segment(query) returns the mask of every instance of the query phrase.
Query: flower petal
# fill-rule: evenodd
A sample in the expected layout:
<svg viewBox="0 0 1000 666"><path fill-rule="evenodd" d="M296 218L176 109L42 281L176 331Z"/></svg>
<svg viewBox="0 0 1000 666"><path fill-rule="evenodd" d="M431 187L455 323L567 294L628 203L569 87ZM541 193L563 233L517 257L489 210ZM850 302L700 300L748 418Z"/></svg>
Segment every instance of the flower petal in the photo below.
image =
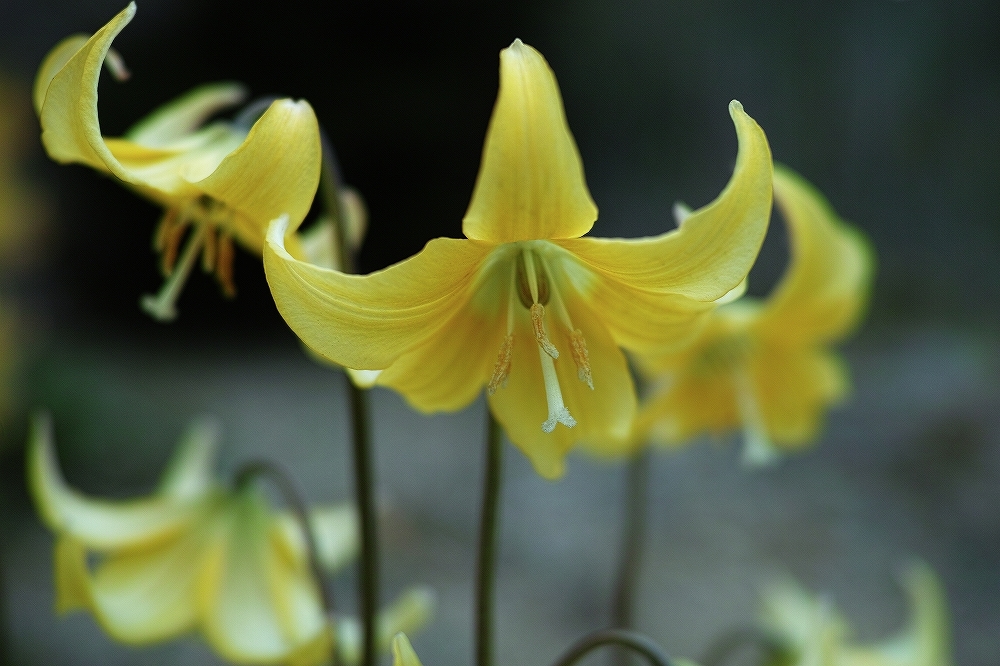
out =
<svg viewBox="0 0 1000 666"><path fill-rule="evenodd" d="M419 630L430 620L436 601L434 592L426 587L414 587L408 589L387 606L379 610L376 620L376 652L389 651L395 638L405 632L413 632ZM360 623L354 617L339 618L337 622L338 653L341 663L353 666L361 662L361 647L362 635Z"/></svg>
<svg viewBox="0 0 1000 666"><path fill-rule="evenodd" d="M310 522L318 553L319 563L327 570L333 572L341 569L357 556L359 544L356 511L352 504L313 507L310 511ZM275 515L277 545L287 551L287 555L290 559L305 561L306 547L298 519L288 512L280 512Z"/></svg>
<svg viewBox="0 0 1000 666"><path fill-rule="evenodd" d="M653 238L630 240L589 238L557 241L559 245L573 253L581 263L597 277L590 281L593 299L600 304L594 309L603 313L613 336L623 346L641 352L651 351L657 342L668 343L679 331L661 331L660 327L682 327L707 304L724 296L744 279L753 263L766 232L771 204L771 158L765 134L735 100L729 106L739 140L739 150L733 176L717 200L688 216L677 229Z"/></svg>
<svg viewBox="0 0 1000 666"><path fill-rule="evenodd" d="M420 253L384 270L365 276L350 275L318 267L295 259L284 249L286 223L279 219L270 224L264 255L265 273L278 309L290 327L313 351L340 365L363 370L385 369L404 353L417 347L439 331L456 312L467 305L480 264L491 248L487 245L466 240L438 239L430 241Z"/></svg>
<svg viewBox="0 0 1000 666"><path fill-rule="evenodd" d="M394 637L392 642L393 662L393 666L423 666L413 649L409 641L404 633L399 633Z"/></svg>
<svg viewBox="0 0 1000 666"><path fill-rule="evenodd" d="M240 84L232 82L223 82L201 86L162 106L129 129L124 138L131 142L148 147L171 147L172 143L184 139L199 128L214 114L243 102L246 97L246 88Z"/></svg>
<svg viewBox="0 0 1000 666"><path fill-rule="evenodd" d="M179 499L192 498L205 495L214 483L214 467L220 435L220 426L217 420L210 418L202 418L191 423L178 445L169 465L160 482L158 490L159 494Z"/></svg>
<svg viewBox="0 0 1000 666"><path fill-rule="evenodd" d="M319 182L321 159L321 150L318 121L312 108L306 101L276 100L251 129L242 145L231 153L206 178L193 172L187 175L201 190L249 219L254 228L251 238L240 238L252 248L261 248L269 221L285 213L290 219L289 231L294 231L309 211Z"/></svg>
<svg viewBox="0 0 1000 666"><path fill-rule="evenodd" d="M198 604L205 634L209 644L227 660L235 662L273 662L286 660L299 651L307 649L314 640L323 640L325 625L315 584L304 561L290 559L277 543L274 525L263 497L256 490L246 490L231 499L231 504L227 509L229 520L224 536L211 548L200 587Z"/></svg>
<svg viewBox="0 0 1000 666"><path fill-rule="evenodd" d="M774 197L788 225L791 242L791 261L787 272L769 300L758 325L777 338L801 342L827 342L842 337L856 324L867 299L873 272L874 255L869 243L860 231L841 220L821 193L804 179L785 167L777 166L774 173Z"/></svg>
<svg viewBox="0 0 1000 666"><path fill-rule="evenodd" d="M41 100L39 115L42 129L42 141L50 157L60 163L78 162L112 174L129 183L129 174L110 153L101 135L97 106L97 86L104 60L114 38L135 15L135 3L133 2L83 44L60 68L56 68L76 43L77 37L65 40L53 50L43 63L36 80L35 93L36 104ZM45 79L51 77L46 84Z"/></svg>
<svg viewBox="0 0 1000 666"><path fill-rule="evenodd" d="M142 644L164 640L190 630L196 622L196 587L203 548L208 535L207 529L195 528L181 533L177 538L158 546L114 552L92 572L88 570L84 545L71 537L61 537L56 549L58 594L61 610L68 610L82 606L90 610L103 629L116 640L133 644Z"/></svg>
<svg viewBox="0 0 1000 666"><path fill-rule="evenodd" d="M48 526L58 533L72 535L94 549L110 549L118 547L151 544L167 539L190 524L202 507L202 499L182 501L169 497L156 497L126 501L108 501L88 498L66 485L58 466L52 441L52 422L45 416L37 414L33 421L27 460L29 485L39 513Z"/></svg>
<svg viewBox="0 0 1000 666"><path fill-rule="evenodd" d="M468 238L496 242L537 239L578 237L589 231L597 217L597 210L588 191L578 150L568 127L555 75L539 52L516 39L511 46L501 52L500 89L487 134L480 170L470 204L463 221L463 231Z"/></svg>

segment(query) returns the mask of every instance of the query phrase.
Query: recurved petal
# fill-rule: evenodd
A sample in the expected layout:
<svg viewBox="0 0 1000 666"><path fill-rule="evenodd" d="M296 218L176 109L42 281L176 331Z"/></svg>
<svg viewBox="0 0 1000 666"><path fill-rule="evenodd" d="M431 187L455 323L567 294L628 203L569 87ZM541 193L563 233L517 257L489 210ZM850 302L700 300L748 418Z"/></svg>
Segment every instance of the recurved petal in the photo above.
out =
<svg viewBox="0 0 1000 666"><path fill-rule="evenodd" d="M29 485L40 515L49 527L58 533L72 535L92 549L104 550L122 547L137 547L144 544L153 544L169 538L187 526L197 517L203 506L201 499L183 500L162 496L126 501L108 501L88 498L67 485L58 466L53 445L51 420L45 415L36 415L33 420L27 459Z"/></svg>
<svg viewBox="0 0 1000 666"><path fill-rule="evenodd" d="M393 662L393 666L422 666L420 661L404 633L399 633L394 637L392 642Z"/></svg>
<svg viewBox="0 0 1000 666"><path fill-rule="evenodd" d="M55 75L89 40L90 36L82 34L77 34L66 38L57 44L47 55L43 61L36 76L33 91L33 101L36 114L41 115L41 111L49 85Z"/></svg>
<svg viewBox="0 0 1000 666"><path fill-rule="evenodd" d="M386 607L379 611L376 621L376 648L378 652L388 651L392 645L394 638L404 632L414 632L420 629L430 620L436 601L433 591L425 587L414 587L407 590ZM362 635L360 624L355 618L342 618L337 621L338 652L341 662L353 666L360 663Z"/></svg>
<svg viewBox="0 0 1000 666"><path fill-rule="evenodd" d="M761 328L780 338L802 342L825 342L841 337L857 322L867 300L874 266L874 254L868 241L859 230L842 221L819 191L801 177L785 167L777 166L774 173L774 198L788 226L791 243L791 263L785 275L768 302L759 322Z"/></svg>
<svg viewBox="0 0 1000 666"><path fill-rule="evenodd" d="M186 174L202 191L244 215L259 226L261 243L270 220L286 214L290 221L289 230L294 231L308 212L318 185L321 162L321 151L318 121L312 108L306 101L276 100L251 129L242 145L225 157L210 175L194 173Z"/></svg>
<svg viewBox="0 0 1000 666"><path fill-rule="evenodd" d="M214 476L213 469L217 452L221 428L217 420L209 417L203 417L192 422L183 436L159 485L159 494L180 499L201 497L213 486Z"/></svg>
<svg viewBox="0 0 1000 666"><path fill-rule="evenodd" d="M377 370L387 368L404 353L416 348L441 330L453 315L468 304L474 280L491 246L466 240L438 239L430 241L420 253L384 270L365 276L350 275L319 267L294 259L284 248L284 238L287 222L280 219L271 223L264 253L265 273L278 309L290 327L313 351L340 365L361 370Z"/></svg>
<svg viewBox="0 0 1000 666"><path fill-rule="evenodd" d="M479 173L470 204L463 221L463 231L468 238L493 242L578 237L589 231L597 217L597 211L586 185L580 156L568 126L555 76L540 53L516 39L511 46L501 52L500 89L488 129Z"/></svg>
<svg viewBox="0 0 1000 666"><path fill-rule="evenodd" d="M284 661L308 648L314 640L324 640L324 622L316 587L304 562L287 558L287 552L276 543L273 524L263 497L253 490L246 490L231 499L228 527L207 554L206 567L199 586L198 608L208 643L225 659L238 663L260 663Z"/></svg>
<svg viewBox="0 0 1000 666"><path fill-rule="evenodd" d="M150 147L169 147L175 142L184 139L200 127L216 113L241 103L246 98L246 88L240 84L232 82L223 82L200 86L161 107L129 129L124 138L137 144Z"/></svg>
<svg viewBox="0 0 1000 666"><path fill-rule="evenodd" d="M73 590L80 591L77 605L89 609L103 629L116 640L133 644L142 644L164 640L190 630L196 622L196 591L204 542L208 535L201 525L184 532L158 547L119 550L110 555L92 572L88 569L85 548L70 537L63 537L57 547L58 570L63 574L57 578L59 603L65 611L74 608L69 602Z"/></svg>
<svg viewBox="0 0 1000 666"><path fill-rule="evenodd" d="M123 180L130 181L129 174L110 153L101 135L97 106L97 86L104 60L113 40L135 14L134 1L90 38L57 69L58 65L78 42L64 41L52 52L43 64L36 81L35 95L36 105L41 99L41 107L39 112L43 143L51 158L61 163L78 162L113 174ZM44 79L51 76L47 86L43 84Z"/></svg>
<svg viewBox="0 0 1000 666"><path fill-rule="evenodd" d="M310 522L318 553L319 564L329 571L336 571L347 565L357 554L359 542L356 509L350 504L314 507L310 511ZM305 563L306 545L298 519L288 512L281 512L275 515L277 545L287 551L288 558Z"/></svg>
<svg viewBox="0 0 1000 666"><path fill-rule="evenodd" d="M719 299L736 287L746 276L755 259L766 232L771 206L772 163L766 137L755 121L746 114L738 101L730 103L730 110L737 132L739 147L734 174L718 198L710 204L690 214L676 229L656 237L632 240L590 238L558 241L560 245L576 255L578 259L599 277L597 284L606 282L621 290L624 297L630 292L654 296L667 294L705 303Z"/></svg>

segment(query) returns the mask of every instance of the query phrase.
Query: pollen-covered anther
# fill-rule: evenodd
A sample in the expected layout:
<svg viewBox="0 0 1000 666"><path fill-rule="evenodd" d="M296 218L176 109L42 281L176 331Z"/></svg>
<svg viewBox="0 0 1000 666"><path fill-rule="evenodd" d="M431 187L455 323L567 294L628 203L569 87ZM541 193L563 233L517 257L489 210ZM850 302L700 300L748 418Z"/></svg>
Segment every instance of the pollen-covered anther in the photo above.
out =
<svg viewBox="0 0 1000 666"><path fill-rule="evenodd" d="M539 303L534 303L530 308L530 313L534 335L537 343L544 352L553 359L559 358L559 352L549 339L545 331L544 324L544 306Z"/></svg>
<svg viewBox="0 0 1000 666"><path fill-rule="evenodd" d="M514 338L512 334L508 334L504 340L501 346L492 376L487 386L488 395L493 395L497 389L506 387L507 382L510 372Z"/></svg>
<svg viewBox="0 0 1000 666"><path fill-rule="evenodd" d="M584 383L592 390L594 390L591 368L589 360L589 355L584 335L580 329L575 329L571 335L571 347L573 359L577 367L579 380Z"/></svg>
<svg viewBox="0 0 1000 666"><path fill-rule="evenodd" d="M235 254L234 242L232 236L227 233L219 232L217 242L215 272L217 280L225 296L229 298L235 297L236 291L233 275L233 265Z"/></svg>

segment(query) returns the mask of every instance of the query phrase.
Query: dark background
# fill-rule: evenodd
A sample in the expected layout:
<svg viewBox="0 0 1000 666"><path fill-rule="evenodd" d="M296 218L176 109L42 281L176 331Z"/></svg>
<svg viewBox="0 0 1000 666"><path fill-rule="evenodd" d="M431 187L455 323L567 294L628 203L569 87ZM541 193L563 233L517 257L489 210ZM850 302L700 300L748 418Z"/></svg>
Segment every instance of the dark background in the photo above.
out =
<svg viewBox="0 0 1000 666"><path fill-rule="evenodd" d="M833 416L818 447L765 475L745 475L736 466L736 447L696 447L655 461L652 536L639 624L678 654L697 656L711 636L753 617L755 587L764 574L788 569L812 587L832 591L866 641L887 635L904 620L891 575L911 555L924 557L942 574L953 606L957 665L994 666L1000 647L1000 3L872 0L863 2L140 2L136 18L115 41L133 75L126 84L104 77L100 89L104 133L117 135L158 105L205 81L240 80L255 94L308 98L333 141L347 182L360 190L370 209L370 228L360 259L366 272L416 253L433 236L459 236L497 86L498 53L517 36L540 50L556 72L599 215L598 237L657 234L672 226L670 207L679 199L698 207L716 196L731 174L736 138L726 108L737 98L766 131L775 157L817 184L841 215L866 230L878 252L878 271L866 324L847 347L855 398ZM157 290L160 278L150 243L160 212L118 184L84 167L47 162L39 148L26 166L52 213L40 241L41 261L3 282L23 314L24 363L20 403L0 430L0 444L23 443L26 408L43 405L55 413L64 464L73 483L93 493L127 495L147 491L182 426L196 412L214 411L228 428L224 471L250 452L283 458L315 499L346 498L350 487L342 468L332 469L327 439L335 438L334 465L345 465L339 380L306 361L276 311L257 258L239 250L235 267L238 298L226 301L212 280L196 271L179 302L180 319L167 326L152 321L137 309L139 295ZM620 470L575 457L566 480L553 486L534 477L521 455L511 450L501 583L501 663L546 663L583 630L601 625L614 555ZM414 643L426 664L465 663L469 652L469 583L479 470L478 447L462 440L479 431L482 404L455 418L416 416L389 392L376 392L381 431L380 468L387 527L387 595L415 576L438 586L442 600L437 625ZM14 628L18 663L211 663L196 643L135 651L104 640L87 617L50 617L49 538L33 517L20 480L20 459L11 451L0 463L8 626ZM0 67L29 86L40 60L60 38L95 31L123 7L121 1L0 0ZM764 295L780 275L788 258L781 224L774 224L751 280L751 293Z"/></svg>

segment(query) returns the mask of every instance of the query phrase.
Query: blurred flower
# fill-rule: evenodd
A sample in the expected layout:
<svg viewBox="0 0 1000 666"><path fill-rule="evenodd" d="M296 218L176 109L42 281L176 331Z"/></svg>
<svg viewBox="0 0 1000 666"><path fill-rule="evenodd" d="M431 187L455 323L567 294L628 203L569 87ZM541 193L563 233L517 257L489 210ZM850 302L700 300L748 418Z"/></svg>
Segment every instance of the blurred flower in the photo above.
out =
<svg viewBox="0 0 1000 666"><path fill-rule="evenodd" d="M210 645L227 660L239 663L275 663L317 664L327 660L334 641L309 564L304 535L291 513L272 510L259 486L250 482L231 490L214 480L212 470L218 431L210 422L195 422L183 440L153 496L127 501L89 499L66 485L57 465L49 420L39 417L34 424L28 459L29 482L41 517L57 536L55 552L56 605L59 611L88 609L111 636L126 643L141 644L167 639L198 627ZM312 509L310 519L320 565L329 570L341 568L353 558L357 548L356 519L353 507L343 505ZM414 630L427 619L432 601L426 591L408 592L382 616L385 631ZM347 655L357 653L355 631L349 620L336 629Z"/></svg>
<svg viewBox="0 0 1000 666"><path fill-rule="evenodd" d="M404 633L399 633L392 639L393 666L423 666L412 647L408 639Z"/></svg>
<svg viewBox="0 0 1000 666"><path fill-rule="evenodd" d="M844 365L829 346L847 335L856 325L867 299L873 270L873 255L868 242L858 230L840 220L820 192L786 167L774 167L774 198L787 224L790 240L791 266L766 302L744 297L721 305L712 313L692 344L678 351L639 359L642 371L662 384L640 411L628 446L639 446L649 438L668 445L681 445L702 432L719 433L742 426L745 434L744 459L751 464L767 463L777 456L775 447L792 448L803 446L817 435L824 409L844 396L849 385ZM596 449L614 453L619 443L595 443Z"/></svg>
<svg viewBox="0 0 1000 666"><path fill-rule="evenodd" d="M700 316L746 276L765 233L771 200L771 161L765 135L737 101L729 105L740 143L734 176L716 202L694 213L681 229L655 238L632 240L583 238L598 215L587 188L578 151L568 128L555 76L539 52L517 40L501 53L500 90L486 139L480 172L462 228L468 239L434 239L416 256L366 277L348 275L296 260L285 244L288 225L280 220L271 224L264 255L268 280L280 312L306 345L335 363L367 372L371 380L401 392L414 407L425 412L463 409L487 386L490 407L511 438L544 477L560 477L566 453L578 439L626 433L636 410L635 390L620 347L647 353L689 336Z"/></svg>
<svg viewBox="0 0 1000 666"><path fill-rule="evenodd" d="M43 131L42 140L49 156L61 163L81 163L111 175L166 209L154 241L167 279L159 295L143 297L143 309L161 321L176 317L174 302L200 252L205 271L214 271L224 291L232 296L233 239L252 252L260 253L267 221L285 213L291 221L286 231L292 235L309 210L319 181L321 152L318 122L307 101L275 100L257 120L260 109L251 108L235 121L204 123L213 115L244 100L244 88L234 83L204 85L164 106L131 128L123 138L102 138L97 109L97 88L100 72L114 39L135 14L134 2L91 37L76 35L61 41L43 61L36 80L34 98ZM292 252L302 257L294 234L288 241ZM179 248L186 234L186 246Z"/></svg>
<svg viewBox="0 0 1000 666"><path fill-rule="evenodd" d="M853 642L847 622L825 598L812 595L793 581L787 580L773 584L765 590L762 624L786 649L787 654L780 663L784 666L948 666L952 665L948 614L944 590L934 573L926 563L916 562L905 570L902 582L910 600L910 620L908 626L889 639L872 645L858 645Z"/></svg>

